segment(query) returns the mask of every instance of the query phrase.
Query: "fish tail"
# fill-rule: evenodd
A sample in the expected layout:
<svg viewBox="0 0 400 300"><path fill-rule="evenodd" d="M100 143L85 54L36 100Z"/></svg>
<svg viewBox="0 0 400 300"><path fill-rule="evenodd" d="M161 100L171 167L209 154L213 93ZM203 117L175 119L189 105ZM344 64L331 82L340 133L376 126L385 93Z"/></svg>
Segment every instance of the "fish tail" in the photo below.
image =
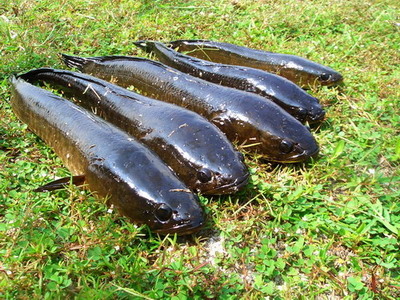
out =
<svg viewBox="0 0 400 300"><path fill-rule="evenodd" d="M196 43L207 42L211 42L210 40L200 39L195 39L191 40L189 39L178 39L180 40L175 40L167 42L166 45L171 48L177 48L183 43Z"/></svg>
<svg viewBox="0 0 400 300"><path fill-rule="evenodd" d="M134 44L134 45L145 51L149 53L150 51L151 53L151 48L149 44L149 41L144 40L140 40L132 43Z"/></svg>
<svg viewBox="0 0 400 300"><path fill-rule="evenodd" d="M17 74L13 74L9 77L8 81L9 79L9 83L12 83L10 84L15 85L17 81Z"/></svg>
<svg viewBox="0 0 400 300"><path fill-rule="evenodd" d="M175 41L170 41L165 43L166 46L170 48L174 48L174 49L179 47L179 42L180 44L181 40L173 40Z"/></svg>
<svg viewBox="0 0 400 300"><path fill-rule="evenodd" d="M22 74L17 75L16 78L19 79L19 78L32 83L37 81L40 79L40 75L44 73L51 73L55 71L54 69L48 68L40 68L38 69L34 69Z"/></svg>
<svg viewBox="0 0 400 300"><path fill-rule="evenodd" d="M76 68L80 70L82 70L85 64L87 64L91 59L84 58L76 56L72 56L64 54L61 54L61 59L68 67L72 68Z"/></svg>

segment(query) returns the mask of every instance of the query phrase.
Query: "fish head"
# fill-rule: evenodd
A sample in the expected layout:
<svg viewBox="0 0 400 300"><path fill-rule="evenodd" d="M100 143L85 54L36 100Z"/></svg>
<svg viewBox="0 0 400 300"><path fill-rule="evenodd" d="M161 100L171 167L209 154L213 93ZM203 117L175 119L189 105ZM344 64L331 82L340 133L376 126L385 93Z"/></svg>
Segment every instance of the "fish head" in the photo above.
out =
<svg viewBox="0 0 400 300"><path fill-rule="evenodd" d="M189 191L171 190L170 192L173 198L169 198L169 201L161 202L153 206L150 214L151 218L149 220L148 224L154 232L161 234L170 234L175 233L179 235L185 235L195 233L204 225L205 221L203 211L199 204L198 196L193 194Z"/></svg>
<svg viewBox="0 0 400 300"><path fill-rule="evenodd" d="M305 160L318 154L319 150L319 146L308 128L299 121L283 110L275 115L273 127L260 133L260 141L259 146L265 155L265 158L271 161L283 163L293 163L305 161Z"/></svg>
<svg viewBox="0 0 400 300"><path fill-rule="evenodd" d="M113 205L123 215L127 217L136 224L147 224L152 231L162 234L176 233L182 235L193 233L200 229L205 222L202 208L200 205L198 196L188 189L162 161L155 157L148 161L146 153L141 152L127 151L122 150L116 151L105 160L93 159L88 166L86 173L86 179L90 190L95 191L100 197L109 199L108 203Z"/></svg>
<svg viewBox="0 0 400 300"><path fill-rule="evenodd" d="M280 55L281 60L280 63L283 67L280 71L281 75L291 80L297 84L305 88L321 85L329 86L340 83L343 79L342 75L336 71L331 68L305 58L293 55Z"/></svg>
<svg viewBox="0 0 400 300"><path fill-rule="evenodd" d="M244 158L242 154L236 150L229 140L214 124L192 112L186 112L185 116L181 116L180 123L189 124L193 126L185 126L180 128L179 134L173 136L175 149L178 149L180 165L174 165L173 169L179 171L178 176L192 188L202 194L213 195L227 194L235 192L245 185L249 176L247 168L244 163Z"/></svg>
<svg viewBox="0 0 400 300"><path fill-rule="evenodd" d="M268 78L273 87L268 93L272 100L292 115L301 122L317 122L324 119L325 113L318 99L288 79L274 74L268 74ZM260 90L267 90L267 88L264 83L258 85ZM291 77L295 79L295 75Z"/></svg>
<svg viewBox="0 0 400 300"><path fill-rule="evenodd" d="M205 165L197 171L197 183L202 186L202 193L208 195L215 194L213 195L231 194L236 192L248 183L249 173L244 163L244 158L243 154L232 149L232 151L227 151L224 153L214 153L216 158L213 164L212 160L208 165Z"/></svg>
<svg viewBox="0 0 400 300"><path fill-rule="evenodd" d="M193 233L199 230L204 224L205 220L201 206L200 207L198 196L191 191L180 187L177 189L170 188L156 191L137 191L133 192L131 187L121 182L118 184L119 191L113 193L113 198L109 199L117 207L120 212L135 223L148 225L151 230L160 234L171 234L175 233L179 235L184 235Z"/></svg>
<svg viewBox="0 0 400 300"><path fill-rule="evenodd" d="M307 160L308 158L316 156L319 152L319 148L314 139L308 141L300 140L282 139L279 146L279 150L281 154L281 162L288 163L292 163L301 162Z"/></svg>
<svg viewBox="0 0 400 300"><path fill-rule="evenodd" d="M318 105L312 105L310 109L308 111L306 117L306 121L308 121L310 123L315 123L322 122L325 118L326 113L325 112L321 105L317 104Z"/></svg>
<svg viewBox="0 0 400 300"><path fill-rule="evenodd" d="M268 154L266 155L266 159L277 162L282 163L293 163L305 161L305 160L318 154L319 148L314 139L299 139L284 137L269 137L268 141L261 142L264 146L268 144Z"/></svg>
<svg viewBox="0 0 400 300"><path fill-rule="evenodd" d="M343 81L343 76L339 73L331 68L308 60L304 60L305 62L302 69L299 69L299 75L298 73L299 80L302 85L309 86L316 86L321 85L326 86L330 86L338 84Z"/></svg>
<svg viewBox="0 0 400 300"><path fill-rule="evenodd" d="M242 110L240 114L228 112L230 117L230 121L225 123L224 131L231 140L237 139L248 150L259 154L267 160L282 163L291 163L304 161L318 153L319 149L318 145L308 128L278 105L270 101L265 101L257 97L252 100L239 102ZM253 109L255 104L258 104L257 109ZM236 133L240 131L241 137ZM246 97L251 97L247 94Z"/></svg>
<svg viewBox="0 0 400 300"><path fill-rule="evenodd" d="M308 101L302 106L293 107L290 111L291 114L297 118L300 122L304 122L315 123L320 122L324 120L326 114L324 110L317 99L313 97L309 97Z"/></svg>
<svg viewBox="0 0 400 300"><path fill-rule="evenodd" d="M194 194L191 190L185 189L180 186L177 189L169 188L156 191L140 191L130 197L129 194L119 194L126 199L120 199L119 202L124 201L126 205L120 206L121 213L125 215L136 223L148 225L152 231L161 234L171 234L175 233L179 235L185 235L193 233L197 231L203 226L205 221L202 208L200 207L198 196Z"/></svg>
<svg viewBox="0 0 400 300"><path fill-rule="evenodd" d="M326 69L319 73L317 78L318 82L322 85L329 86L333 85L338 84L343 81L343 76L339 73L335 71L332 69L326 67Z"/></svg>

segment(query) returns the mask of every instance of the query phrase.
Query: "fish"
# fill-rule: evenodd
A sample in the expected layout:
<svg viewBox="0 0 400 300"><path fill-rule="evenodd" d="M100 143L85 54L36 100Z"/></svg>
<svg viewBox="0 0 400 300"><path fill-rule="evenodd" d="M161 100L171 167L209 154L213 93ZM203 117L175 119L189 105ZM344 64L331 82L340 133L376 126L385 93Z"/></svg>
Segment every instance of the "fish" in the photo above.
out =
<svg viewBox="0 0 400 300"><path fill-rule="evenodd" d="M337 85L343 81L343 77L340 73L329 67L299 56L295 55L277 53L254 49L227 43L205 40L177 40L168 42L168 46L176 49L180 52L189 52L188 54L195 57L220 63L233 65L237 65L255 68L280 75L295 83L303 88L308 88L321 85L328 86Z"/></svg>
<svg viewBox="0 0 400 300"><path fill-rule="evenodd" d="M261 96L208 82L184 73L158 62L145 58L121 56L108 56L84 58L63 54L62 59L67 66L77 68L85 73L113 82L124 87L132 86L148 96L184 107L201 115L217 126L230 140L270 161L285 163L303 162L318 153L319 147L311 133L304 125L274 103L266 100Z"/></svg>
<svg viewBox="0 0 400 300"><path fill-rule="evenodd" d="M255 93L264 97L270 101L274 102L283 108L301 122L317 123L322 121L325 116L325 112L321 106L318 99L312 96L294 83L283 77L254 68L216 63L200 59L187 55L182 54L174 50L159 42L151 41L139 41L132 44L134 44L147 52L154 54L159 61L169 66L186 73L214 83Z"/></svg>
<svg viewBox="0 0 400 300"><path fill-rule="evenodd" d="M67 100L39 87L35 86L14 75L11 79L12 90L11 103L13 111L21 121L27 124L30 129L49 145L62 160L72 174L84 176L85 183L91 192L98 197L108 199L108 204L112 205L131 221L140 224L147 224L155 233L164 234L174 233L181 235L193 233L199 230L204 224L204 214L197 195L178 179L159 157L131 136L97 116Z"/></svg>
<svg viewBox="0 0 400 300"><path fill-rule="evenodd" d="M233 194L248 183L249 173L243 162L244 158L242 154L234 149L233 145L217 127L198 114L173 104L155 100L89 75L70 71L45 68L39 68L18 76L29 82L43 81L63 90L67 95L74 97L79 105L94 112L107 121L112 123L136 138L159 156L178 176L189 188L205 195L226 194Z"/></svg>

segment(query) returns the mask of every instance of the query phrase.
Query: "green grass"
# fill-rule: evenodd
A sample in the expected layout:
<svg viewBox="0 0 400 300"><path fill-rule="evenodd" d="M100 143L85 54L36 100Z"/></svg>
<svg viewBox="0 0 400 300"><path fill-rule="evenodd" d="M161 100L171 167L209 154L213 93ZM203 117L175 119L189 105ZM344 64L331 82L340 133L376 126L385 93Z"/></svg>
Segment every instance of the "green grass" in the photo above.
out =
<svg viewBox="0 0 400 300"><path fill-rule="evenodd" d="M0 269L0 298L12 299L43 298L141 298L151 299L258 298L296 299L371 298L396 299L400 297L399 233L400 229L399 118L400 45L399 6L395 0L369 1L294 1L207 0L199 1L48 1L9 0L0 3ZM327 111L328 119L312 131L322 148L318 160L302 165L273 165L246 152L246 161L252 173L250 184L238 194L224 197L200 197L208 216L206 227L194 236L183 238L174 236L160 237L141 227L129 223L90 194L75 187L52 193L35 194L30 190L54 178L69 175L59 158L15 117L9 105L10 88L7 80L11 74L45 66L64 68L57 57L58 53L86 55L142 55L131 42L141 39L168 40L183 38L203 38L229 42L272 51L300 55L332 67L344 74L345 84L335 88L318 88L309 92L319 98Z"/></svg>

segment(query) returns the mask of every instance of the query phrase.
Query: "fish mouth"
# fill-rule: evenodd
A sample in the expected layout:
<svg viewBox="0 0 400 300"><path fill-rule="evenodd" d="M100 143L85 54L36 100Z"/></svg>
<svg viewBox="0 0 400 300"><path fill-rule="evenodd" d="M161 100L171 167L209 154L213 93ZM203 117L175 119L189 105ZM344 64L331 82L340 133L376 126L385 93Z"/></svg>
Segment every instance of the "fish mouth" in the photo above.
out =
<svg viewBox="0 0 400 300"><path fill-rule="evenodd" d="M324 110L321 110L320 112L316 114L312 114L308 116L307 121L311 123L314 123L323 121L325 117L326 113Z"/></svg>
<svg viewBox="0 0 400 300"><path fill-rule="evenodd" d="M306 152L309 157L314 157L318 155L320 149L319 146L315 146L317 147L312 151L303 151Z"/></svg>
<svg viewBox="0 0 400 300"><path fill-rule="evenodd" d="M195 233L201 229L205 223L205 221L203 217L200 220L194 221L191 220L183 221L179 224L172 227L166 228L155 229L152 231L161 235L173 234L182 235L187 235Z"/></svg>
<svg viewBox="0 0 400 300"><path fill-rule="evenodd" d="M326 86L332 86L340 84L343 80L343 76L340 74L331 74L332 78L329 80L324 82L320 82L321 85Z"/></svg>
<svg viewBox="0 0 400 300"><path fill-rule="evenodd" d="M311 151L309 150L304 150L304 151L293 156L284 161L280 161L280 163L296 163L300 162L305 161L304 157L310 158L311 157L316 157L319 152L319 146L315 146L317 147Z"/></svg>
<svg viewBox="0 0 400 300"><path fill-rule="evenodd" d="M219 195L235 193L245 186L248 182L250 173L248 171L246 174L242 176L237 178L232 182L228 184L221 186L217 186L219 187L211 189L206 191L201 192L206 195Z"/></svg>

